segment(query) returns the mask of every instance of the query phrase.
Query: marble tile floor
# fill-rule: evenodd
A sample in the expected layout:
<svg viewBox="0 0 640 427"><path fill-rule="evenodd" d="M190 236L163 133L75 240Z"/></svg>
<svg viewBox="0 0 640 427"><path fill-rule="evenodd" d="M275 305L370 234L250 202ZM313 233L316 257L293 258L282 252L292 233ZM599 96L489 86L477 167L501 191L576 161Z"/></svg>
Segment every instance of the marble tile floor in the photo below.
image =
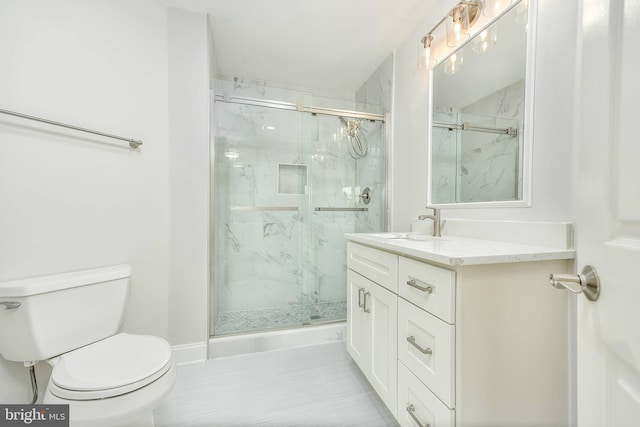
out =
<svg viewBox="0 0 640 427"><path fill-rule="evenodd" d="M167 398L154 412L156 426L213 426L218 427L245 426L298 427L399 426L347 353L344 340L330 343L214 359L206 362L180 366L175 387Z"/></svg>

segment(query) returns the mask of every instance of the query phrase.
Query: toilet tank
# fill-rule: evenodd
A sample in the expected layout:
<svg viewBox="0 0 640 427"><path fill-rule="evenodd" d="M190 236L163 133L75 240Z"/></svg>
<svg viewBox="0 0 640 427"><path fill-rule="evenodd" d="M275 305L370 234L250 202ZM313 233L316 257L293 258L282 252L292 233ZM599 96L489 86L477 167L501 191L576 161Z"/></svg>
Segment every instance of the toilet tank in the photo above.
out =
<svg viewBox="0 0 640 427"><path fill-rule="evenodd" d="M124 264L113 266L46 276L0 282L0 354L7 360L23 362L44 360L111 336L117 333L122 323L127 299L131 266Z"/></svg>

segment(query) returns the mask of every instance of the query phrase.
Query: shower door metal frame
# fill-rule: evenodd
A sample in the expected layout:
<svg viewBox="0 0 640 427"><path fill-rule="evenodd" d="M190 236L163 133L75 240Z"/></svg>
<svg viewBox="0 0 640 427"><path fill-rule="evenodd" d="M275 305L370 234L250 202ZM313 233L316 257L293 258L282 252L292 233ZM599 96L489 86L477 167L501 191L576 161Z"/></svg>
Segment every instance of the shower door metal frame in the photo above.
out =
<svg viewBox="0 0 640 427"><path fill-rule="evenodd" d="M213 334L215 330L215 317L213 311L215 304L215 249L213 245L215 238L215 205L214 182L215 150L213 146L215 142L215 102L240 104L308 113L362 119L373 121L380 121L384 123L384 140L385 153L383 177L385 184L385 190L383 196L382 209L383 227L385 232L389 229L391 217L389 209L390 192L391 160L392 151L391 142L392 138L391 119L391 113L379 114L321 107L306 106L301 103L296 104L284 102L244 97L220 95L211 90L210 95L211 112L210 119L210 169L209 173L210 179L210 214L209 251L209 282L208 287L209 295L208 299L209 303L208 314L209 318L208 327L208 335L210 340L219 337ZM209 346L207 341L207 359L209 359Z"/></svg>
<svg viewBox="0 0 640 427"><path fill-rule="evenodd" d="M317 107L305 105L301 102L295 104L292 103L268 100L263 100L254 98L234 96L226 96L218 94L214 96L214 101L218 102L233 103L279 109L317 114L345 117L364 119L374 121L381 121L386 123L387 118L385 114L379 114L323 107Z"/></svg>

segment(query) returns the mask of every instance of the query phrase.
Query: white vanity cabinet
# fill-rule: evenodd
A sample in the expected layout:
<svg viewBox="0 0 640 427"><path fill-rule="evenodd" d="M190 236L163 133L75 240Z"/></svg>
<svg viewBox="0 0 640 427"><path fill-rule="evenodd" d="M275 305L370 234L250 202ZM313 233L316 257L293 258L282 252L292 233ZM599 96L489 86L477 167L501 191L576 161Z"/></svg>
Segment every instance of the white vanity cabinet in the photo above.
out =
<svg viewBox="0 0 640 427"><path fill-rule="evenodd" d="M573 256L568 252L543 256L476 258L451 259L448 265L404 253L400 244L393 252L387 247L378 248L348 241L349 289L348 350L402 426L464 426L569 426L568 311L567 293L558 293L548 284L549 272L571 272ZM395 282L380 278L392 277L395 271ZM393 336L397 339L393 346L388 340ZM397 403L388 403L393 394ZM389 390L395 383L396 391ZM377 338L380 346L373 343Z"/></svg>

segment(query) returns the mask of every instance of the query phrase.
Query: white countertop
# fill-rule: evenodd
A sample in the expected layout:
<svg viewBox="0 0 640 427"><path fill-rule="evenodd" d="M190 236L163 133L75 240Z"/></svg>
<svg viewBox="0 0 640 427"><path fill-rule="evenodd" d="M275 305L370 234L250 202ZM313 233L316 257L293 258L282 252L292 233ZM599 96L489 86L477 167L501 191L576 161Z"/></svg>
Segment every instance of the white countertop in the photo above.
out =
<svg viewBox="0 0 640 427"><path fill-rule="evenodd" d="M575 250L549 247L510 243L453 236L445 236L437 238L417 233L346 233L345 238L350 241L408 256L423 260L451 266L489 264L568 259L575 259Z"/></svg>

